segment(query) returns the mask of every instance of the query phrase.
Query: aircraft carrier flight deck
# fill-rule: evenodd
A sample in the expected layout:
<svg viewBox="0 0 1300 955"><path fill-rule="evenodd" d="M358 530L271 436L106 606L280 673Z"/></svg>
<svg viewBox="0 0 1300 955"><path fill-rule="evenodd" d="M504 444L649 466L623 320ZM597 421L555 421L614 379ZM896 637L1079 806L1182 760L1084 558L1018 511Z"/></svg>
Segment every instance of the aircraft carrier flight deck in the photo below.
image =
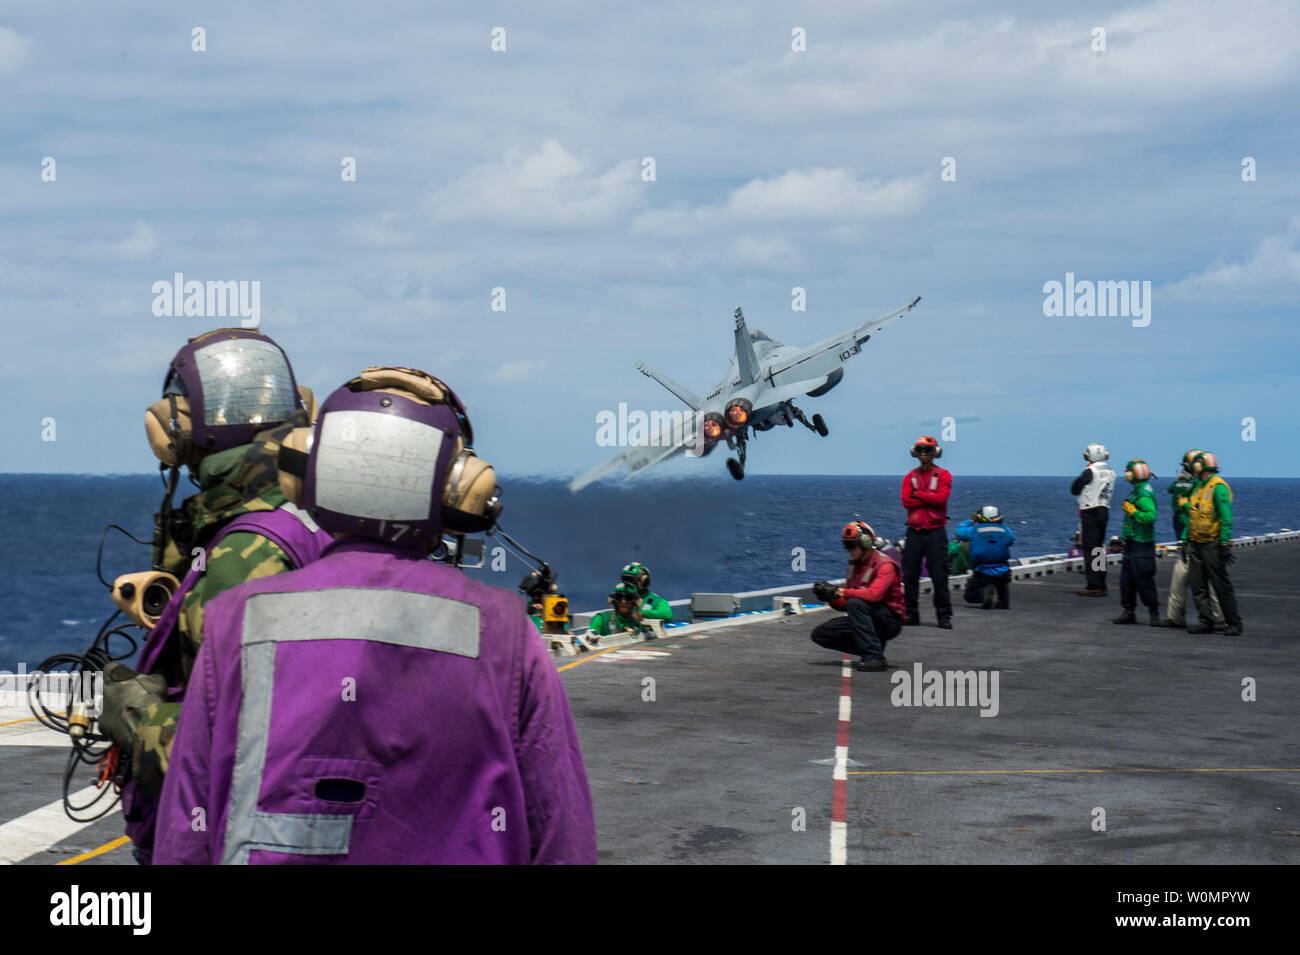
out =
<svg viewBox="0 0 1300 955"><path fill-rule="evenodd" d="M1034 863L1172 864L1296 863L1300 858L1300 666L1296 661L1300 540L1280 535L1239 549L1233 573L1246 630L1237 638L1152 627L1112 625L1118 610L1116 569L1110 599L1079 598L1080 574L1059 572L1013 582L1010 610L984 610L955 599L955 630L938 630L928 595L921 598L923 626L906 628L887 648L888 672L856 672L841 655L814 645L808 635L832 610L772 611L669 630L659 639L557 657L584 751L597 819L600 861L605 864L714 863ZM67 742L15 706L0 711L0 863L134 864L119 811L83 827L64 816L59 796ZM927 702L916 680L930 671L984 674L961 705L940 687ZM1157 561L1162 600L1174 559Z"/></svg>

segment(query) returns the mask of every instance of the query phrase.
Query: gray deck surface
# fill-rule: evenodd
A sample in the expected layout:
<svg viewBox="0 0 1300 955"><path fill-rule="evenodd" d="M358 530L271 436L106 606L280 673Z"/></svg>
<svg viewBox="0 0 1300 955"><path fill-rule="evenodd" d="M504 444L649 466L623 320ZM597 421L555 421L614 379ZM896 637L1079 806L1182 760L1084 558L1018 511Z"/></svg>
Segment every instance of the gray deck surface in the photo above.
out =
<svg viewBox="0 0 1300 955"><path fill-rule="evenodd" d="M1300 663L1296 659L1300 593L1295 570L1300 543L1283 542L1243 550L1232 569L1247 630L1237 638L1110 624L1118 609L1118 573L1112 570L1110 599L1077 598L1078 574L1013 583L1011 611L985 611L956 602L955 630L940 631L923 596L923 627L907 629L886 651L894 669L998 670L1000 713L983 719L975 707L894 707L889 673L853 673L847 792L848 863L1300 863ZM602 863L826 863L841 674L839 655L812 645L807 635L829 610L661 640L597 657L558 660L581 738L596 809ZM0 745L0 824L57 799L64 747ZM120 812L23 861L45 865L109 843L122 833ZM78 864L132 864L129 845ZM1242 680L1255 679L1257 702L1242 702ZM1091 828L1095 807L1105 809L1106 831ZM1161 560L1159 580L1163 596L1172 562ZM1293 770L1289 772L1189 772L1198 769ZM654 680L654 702L644 701L646 677ZM803 832L791 827L799 808L807 820Z"/></svg>

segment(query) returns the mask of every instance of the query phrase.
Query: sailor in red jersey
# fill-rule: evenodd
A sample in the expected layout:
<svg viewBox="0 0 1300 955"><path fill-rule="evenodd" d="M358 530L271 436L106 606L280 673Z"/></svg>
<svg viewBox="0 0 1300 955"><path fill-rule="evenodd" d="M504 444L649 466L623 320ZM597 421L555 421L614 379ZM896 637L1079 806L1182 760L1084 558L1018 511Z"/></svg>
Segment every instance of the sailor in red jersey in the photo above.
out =
<svg viewBox="0 0 1300 955"><path fill-rule="evenodd" d="M811 634L812 641L827 648L861 655L856 669L866 671L882 671L888 667L883 652L885 643L897 636L901 629L903 604L897 563L876 549L874 531L861 520L845 525L842 534L842 542L851 559L843 588L833 588L819 581L815 589L826 587L828 604L834 609L847 612L847 616L837 617L816 627Z"/></svg>
<svg viewBox="0 0 1300 955"><path fill-rule="evenodd" d="M952 610L947 571L947 504L951 491L952 478L950 472L932 463L943 454L934 437L922 434L909 453L921 463L904 476L900 492L902 503L907 512L908 529L903 554L903 588L906 611L905 625L920 625L918 598L921 564L924 557L934 591L934 602L940 628L952 629Z"/></svg>

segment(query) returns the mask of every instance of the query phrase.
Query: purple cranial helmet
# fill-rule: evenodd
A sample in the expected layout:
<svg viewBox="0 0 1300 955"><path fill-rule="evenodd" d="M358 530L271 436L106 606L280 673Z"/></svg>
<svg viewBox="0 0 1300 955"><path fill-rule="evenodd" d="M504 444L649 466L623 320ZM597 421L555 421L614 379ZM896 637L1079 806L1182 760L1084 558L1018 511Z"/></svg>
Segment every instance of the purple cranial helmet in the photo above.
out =
<svg viewBox="0 0 1300 955"><path fill-rule="evenodd" d="M163 397L180 396L187 399L190 419L189 445L199 453L220 451L248 443L259 432L284 421L301 405L292 370L282 349L271 338L251 329L220 329L191 340L172 360L163 388Z"/></svg>
<svg viewBox="0 0 1300 955"><path fill-rule="evenodd" d="M294 462L293 442L287 441L280 458L282 471L302 473L301 504L324 530L337 534L359 535L398 546L428 550L438 545L444 529L457 534L490 529L501 510L493 470L472 451L472 429L459 398L438 379L411 369L371 368L326 398L313 429L307 451Z"/></svg>

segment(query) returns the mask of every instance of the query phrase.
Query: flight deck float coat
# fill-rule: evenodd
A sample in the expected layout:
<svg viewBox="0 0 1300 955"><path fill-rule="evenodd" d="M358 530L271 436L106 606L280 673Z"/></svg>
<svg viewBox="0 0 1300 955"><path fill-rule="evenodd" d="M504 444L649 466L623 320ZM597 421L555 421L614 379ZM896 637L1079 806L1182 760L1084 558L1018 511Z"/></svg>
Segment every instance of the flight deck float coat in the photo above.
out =
<svg viewBox="0 0 1300 955"><path fill-rule="evenodd" d="M302 566L312 561L321 553L330 538L322 530L308 528L296 508L287 503L274 511L246 513L228 522L209 543L214 554L227 539L242 535L256 539L252 547L274 546L291 566ZM167 687L168 702L151 707L149 719L141 729L135 755L136 763L149 771L149 782L167 772L187 684ZM123 808L126 833L135 845L141 862L148 865L153 845L158 793L142 785L140 779L134 778L123 788ZM176 624L187 599L204 573L195 567L185 578L160 616L141 652L139 671L147 674L155 668L168 644L178 639ZM145 748L149 740L155 741L153 747ZM159 733L151 735L150 729L158 729Z"/></svg>
<svg viewBox="0 0 1300 955"><path fill-rule="evenodd" d="M642 619L655 619L668 622L673 620L673 611L667 600L652 592L647 592L642 599L641 609Z"/></svg>
<svg viewBox="0 0 1300 955"><path fill-rule="evenodd" d="M907 526L920 530L940 528L947 524L947 503L951 492L952 480L951 473L935 464L925 468L918 466L904 476L900 492L902 503L907 511Z"/></svg>
<svg viewBox="0 0 1300 955"><path fill-rule="evenodd" d="M148 706L140 720L132 750L132 776L123 789L122 800L126 834L132 839L139 862L150 862L157 805L181 709L184 691L201 641L203 613L208 602L221 593L248 580L282 573L314 560L331 538L287 504L278 484L276 460L281 441L291 428L307 424L306 411L295 411L285 423L258 434L252 443L207 456L199 467L200 492L187 499L183 505L195 531L195 543L204 547L205 559L200 566L180 565L169 566L182 583L145 639L136 667L140 673L158 673L168 681L167 700Z"/></svg>
<svg viewBox="0 0 1300 955"><path fill-rule="evenodd" d="M970 542L969 560L973 571L989 577L1009 575L1010 548L1015 539L1013 532L1002 524L992 522L982 523L967 519L960 524L954 533L957 539Z"/></svg>
<svg viewBox="0 0 1300 955"><path fill-rule="evenodd" d="M582 757L562 681L515 594L474 581L458 570L375 541L350 538L332 543L321 558L304 569L243 585L212 601L205 618L205 637L190 685L160 806L156 861L161 863L318 864L597 863L594 815ZM205 810L206 831L192 825L198 808Z"/></svg>
<svg viewBox="0 0 1300 955"><path fill-rule="evenodd" d="M1071 492L1076 495L1078 509L1082 511L1098 507L1105 508L1109 507L1115 481L1115 473L1105 461L1091 462L1072 483Z"/></svg>
<svg viewBox="0 0 1300 955"><path fill-rule="evenodd" d="M1155 525L1157 518L1157 508L1155 496L1146 480L1135 483L1125 502L1132 504L1136 509L1132 514L1125 513L1122 531L1122 540L1140 543L1153 543L1155 539Z"/></svg>
<svg viewBox="0 0 1300 955"><path fill-rule="evenodd" d="M1184 531L1184 539L1200 543L1230 543L1232 535L1232 496L1230 486L1217 474L1211 474L1207 479L1198 483L1190 495L1187 507L1187 524Z"/></svg>
<svg viewBox="0 0 1300 955"><path fill-rule="evenodd" d="M599 636L605 636L630 630L639 633L641 625L635 618L625 618L611 609L596 614L592 619L589 625L589 632Z"/></svg>
<svg viewBox="0 0 1300 955"><path fill-rule="evenodd" d="M905 613L899 570L894 561L873 549L866 561L850 561L848 576L843 588L844 596L829 599L830 606L837 611L845 612L848 599L859 598L871 603L880 603L892 611L902 620Z"/></svg>

